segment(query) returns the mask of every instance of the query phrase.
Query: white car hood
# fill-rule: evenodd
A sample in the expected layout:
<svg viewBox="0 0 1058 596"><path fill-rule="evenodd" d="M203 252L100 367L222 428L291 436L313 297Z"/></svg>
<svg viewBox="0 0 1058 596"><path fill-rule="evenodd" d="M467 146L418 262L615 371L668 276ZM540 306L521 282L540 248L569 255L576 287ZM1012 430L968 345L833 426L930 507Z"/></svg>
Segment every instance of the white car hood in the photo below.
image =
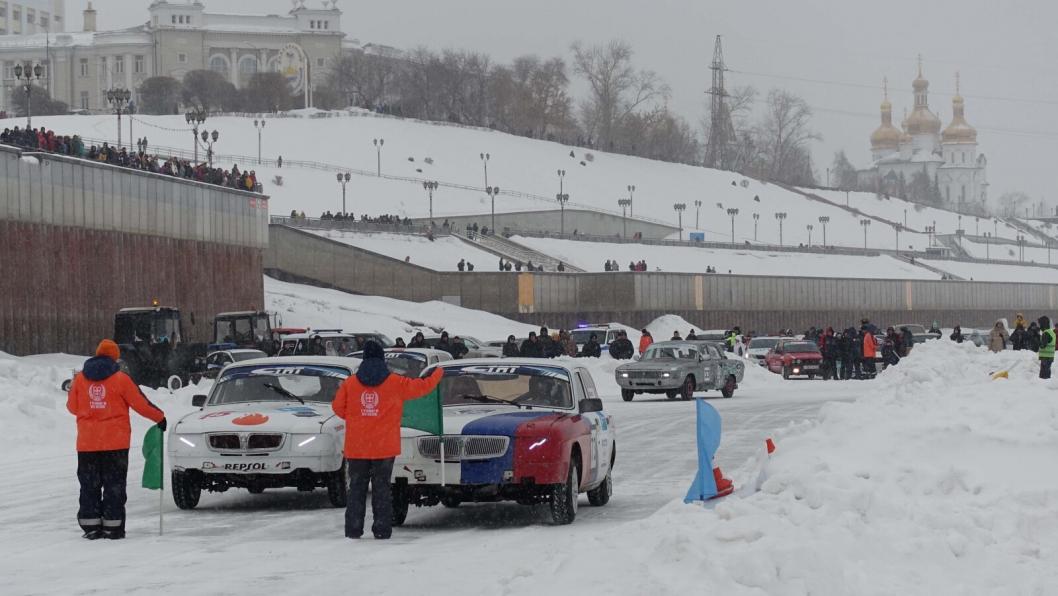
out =
<svg viewBox="0 0 1058 596"><path fill-rule="evenodd" d="M476 405L449 406L443 408L443 414L444 434L449 435L457 435L462 434L464 428L470 423L491 416L524 412L540 415L561 414L571 414L576 412L569 410L554 410L535 406L531 409L520 409L514 406L507 406L500 404L488 404ZM428 435L428 433L415 429L401 428L402 437L412 437ZM527 416L523 422L530 422L533 417Z"/></svg>
<svg viewBox="0 0 1058 596"><path fill-rule="evenodd" d="M187 415L181 419L176 428L177 433L190 434L212 432L278 432L312 434L320 432L322 424L334 415L330 404L308 402L304 405L297 402L287 401L273 402L263 402L243 403L220 406L211 406Z"/></svg>

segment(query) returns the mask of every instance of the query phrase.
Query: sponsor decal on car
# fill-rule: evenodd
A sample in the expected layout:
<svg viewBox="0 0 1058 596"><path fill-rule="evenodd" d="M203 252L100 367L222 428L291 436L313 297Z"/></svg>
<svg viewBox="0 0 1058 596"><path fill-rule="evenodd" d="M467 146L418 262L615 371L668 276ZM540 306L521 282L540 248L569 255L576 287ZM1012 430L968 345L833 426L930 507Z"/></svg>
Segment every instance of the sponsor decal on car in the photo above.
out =
<svg viewBox="0 0 1058 596"><path fill-rule="evenodd" d="M213 418L220 418L229 416L235 413L231 411L220 411L218 412L214 412L203 415L198 419L203 420Z"/></svg>
<svg viewBox="0 0 1058 596"><path fill-rule="evenodd" d="M276 411L289 413L297 417L319 417L320 415L315 409L305 406L291 406L279 408Z"/></svg>
<svg viewBox="0 0 1058 596"><path fill-rule="evenodd" d="M243 426L249 426L260 425L268 422L269 417L265 415L257 413L250 413L231 420L233 424Z"/></svg>
<svg viewBox="0 0 1058 596"><path fill-rule="evenodd" d="M283 461L271 463L262 461L248 462L217 463L212 461L203 461L201 468L204 470L222 470L236 472L242 472L265 471L271 468L283 470L288 470L292 468L291 461Z"/></svg>

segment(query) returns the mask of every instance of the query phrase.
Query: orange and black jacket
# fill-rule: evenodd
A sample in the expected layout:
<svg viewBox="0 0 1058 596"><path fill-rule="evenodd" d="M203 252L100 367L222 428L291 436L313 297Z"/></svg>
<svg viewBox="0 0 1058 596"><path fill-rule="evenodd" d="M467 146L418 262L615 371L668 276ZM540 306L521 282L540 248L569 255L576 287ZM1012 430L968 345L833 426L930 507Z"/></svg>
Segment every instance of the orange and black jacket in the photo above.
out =
<svg viewBox="0 0 1058 596"><path fill-rule="evenodd" d="M148 400L129 376L121 371L117 363L108 357L100 356L86 360L83 372L77 374L68 394L67 410L77 418L77 452L87 452L121 450L130 448L131 430L129 408L133 409L140 415L157 423L165 417L163 411Z"/></svg>

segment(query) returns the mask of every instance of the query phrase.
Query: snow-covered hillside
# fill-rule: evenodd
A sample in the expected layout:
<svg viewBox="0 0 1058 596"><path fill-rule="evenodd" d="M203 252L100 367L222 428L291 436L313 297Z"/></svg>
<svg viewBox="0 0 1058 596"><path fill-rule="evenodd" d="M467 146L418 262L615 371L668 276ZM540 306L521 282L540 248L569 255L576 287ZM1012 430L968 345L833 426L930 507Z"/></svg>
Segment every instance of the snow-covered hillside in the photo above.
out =
<svg viewBox="0 0 1058 596"><path fill-rule="evenodd" d="M540 199L500 195L495 202L497 212L556 208L553 198L559 189L558 169L567 171L562 189L571 196L569 207L579 205L619 212L617 199L628 196L627 186L635 185L632 213L677 223L673 203L687 203L683 218L685 230L700 228L707 240L726 241L732 237L728 208L740 209L735 219L735 240L779 245L779 226L775 213L787 213L783 226L784 245L808 244L807 225L814 225L813 243L822 243L824 229L818 218L829 217L825 239L831 245L864 246L864 232L859 214L729 172L587 150L485 130L382 116L357 111L335 118L269 118L263 134L263 156L269 160L281 155L289 164L281 169L243 162L239 167L255 169L272 199L271 212L288 215L293 208L311 215L341 208L341 191L333 172L345 167L374 173L379 155L372 140L382 138L381 169L384 174L484 188L486 164L489 184L507 190L536 195ZM415 217L429 214L428 198L420 183L356 175L347 189L347 210L359 215L393 213ZM251 118L215 117L208 120L205 128L221 132L215 150L220 155L257 156L257 133ZM183 116L136 116L134 136L146 135L154 149L164 155L166 147L192 150ZM35 121L63 134L80 134L88 138L114 140L117 124L112 116L39 116ZM489 213L490 201L483 191L443 187L434 193L434 216ZM928 242L923 228L936 214L938 229L944 234L947 214L928 209L909 226L920 233L901 233L900 247L924 248ZM898 203L880 204L873 194L853 193L859 210L897 222L903 219ZM867 230L868 247L893 249L896 239L893 228L876 220ZM314 161L335 166L334 170L290 168L290 160ZM0 121L0 126L23 125L21 120ZM844 192L827 198L844 204ZM284 179L281 187L272 182L277 174ZM703 201L698 214L694 200Z"/></svg>
<svg viewBox="0 0 1058 596"><path fill-rule="evenodd" d="M513 237L517 242L561 259L587 271L602 272L606 260L616 260L624 272L630 263L645 259L650 271L660 270L668 272L705 273L708 266L723 274L780 276L835 277L890 279L939 279L941 275L886 255L875 257L830 254L771 252L760 250L729 250L688 246L680 247L640 244L585 242L528 237Z"/></svg>
<svg viewBox="0 0 1058 596"><path fill-rule="evenodd" d="M318 235L372 252L401 260L408 258L408 262L438 271L456 271L458 262L464 260L474 265L476 271L494 271L498 269L498 257L452 236L440 236L432 240L418 235L375 232L361 232L330 230L313 230Z"/></svg>

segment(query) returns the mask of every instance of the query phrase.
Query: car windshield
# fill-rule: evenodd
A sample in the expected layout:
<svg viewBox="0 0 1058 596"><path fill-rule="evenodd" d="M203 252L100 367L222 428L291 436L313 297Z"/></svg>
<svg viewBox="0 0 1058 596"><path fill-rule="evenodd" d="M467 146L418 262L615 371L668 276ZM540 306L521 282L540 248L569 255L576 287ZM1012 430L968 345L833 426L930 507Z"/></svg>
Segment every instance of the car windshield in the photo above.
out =
<svg viewBox="0 0 1058 596"><path fill-rule="evenodd" d="M417 378L426 367L428 363L425 355L414 352L385 352L385 358L388 369L392 372L406 377ZM363 351L350 354L351 357L363 359Z"/></svg>
<svg viewBox="0 0 1058 596"><path fill-rule="evenodd" d="M698 351L686 346L659 346L655 345L650 347L643 355L642 360L669 359L692 360L696 359L698 355Z"/></svg>
<svg viewBox="0 0 1058 596"><path fill-rule="evenodd" d="M758 338L750 340L749 349L772 349L777 343L779 338Z"/></svg>
<svg viewBox="0 0 1058 596"><path fill-rule="evenodd" d="M783 350L787 352L796 353L802 353L819 352L818 346L809 342L794 342L790 343L783 344Z"/></svg>
<svg viewBox="0 0 1058 596"><path fill-rule="evenodd" d="M599 330L581 329L572 331L570 335L573 342L577 344L584 344L588 342L592 334L596 334L598 342L599 337L605 337L605 330Z"/></svg>
<svg viewBox="0 0 1058 596"><path fill-rule="evenodd" d="M120 313L115 318L115 340L122 344L130 344L140 342L158 343L165 342L176 343L180 342L180 323L179 314L175 312L162 310Z"/></svg>
<svg viewBox="0 0 1058 596"><path fill-rule="evenodd" d="M510 403L525 407L533 406L563 408L572 408L573 404L569 373L561 368L546 366L506 366L469 365L460 367L445 368L444 376L439 386L445 406L489 403Z"/></svg>
<svg viewBox="0 0 1058 596"><path fill-rule="evenodd" d="M264 358L268 355L262 351L254 350L252 351L235 352L231 354L231 355L235 362L259 358Z"/></svg>
<svg viewBox="0 0 1058 596"><path fill-rule="evenodd" d="M304 366L295 364L278 366L272 365L229 367L217 382L210 397L209 405L220 405L251 402L289 401L296 402L300 400L307 402L331 403L339 386L350 374L348 369L338 367L316 366Z"/></svg>

